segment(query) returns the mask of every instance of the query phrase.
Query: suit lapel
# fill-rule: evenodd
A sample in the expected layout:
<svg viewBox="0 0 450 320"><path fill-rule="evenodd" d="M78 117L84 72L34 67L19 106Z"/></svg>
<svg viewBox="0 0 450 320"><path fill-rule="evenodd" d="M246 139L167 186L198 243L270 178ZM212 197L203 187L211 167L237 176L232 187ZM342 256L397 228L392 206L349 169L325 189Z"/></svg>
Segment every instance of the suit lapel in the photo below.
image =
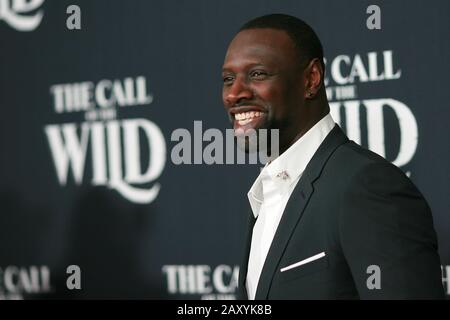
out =
<svg viewBox="0 0 450 320"><path fill-rule="evenodd" d="M255 224L256 220L253 213L251 209L248 213L247 232L245 240L244 256L241 262L239 273L238 285L239 291L239 295L238 299L244 300L248 299L248 295L246 287L246 278L248 266L248 262L251 245L251 242L254 224Z"/></svg>
<svg viewBox="0 0 450 320"><path fill-rule="evenodd" d="M313 183L319 176L326 162L337 147L346 142L347 138L337 124L333 129L320 146L307 166L300 180L294 190L287 204L276 232L264 264L259 281L256 293L255 299L267 299L273 277L275 274L281 258L290 239L294 230L301 218L309 199L314 192Z"/></svg>

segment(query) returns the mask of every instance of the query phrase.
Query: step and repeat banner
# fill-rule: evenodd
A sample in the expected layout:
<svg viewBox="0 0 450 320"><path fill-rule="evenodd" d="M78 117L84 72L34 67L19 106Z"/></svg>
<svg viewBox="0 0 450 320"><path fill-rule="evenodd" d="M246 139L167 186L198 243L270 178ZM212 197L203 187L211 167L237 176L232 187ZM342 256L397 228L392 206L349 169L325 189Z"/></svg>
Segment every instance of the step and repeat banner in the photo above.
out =
<svg viewBox="0 0 450 320"><path fill-rule="evenodd" d="M269 13L287 13L306 20L318 33L325 51L327 93L333 117L353 140L378 153L401 168L417 185L430 204L438 237L445 291L450 296L450 191L449 104L450 6L446 1L228 1L12 0L0 0L0 105L1 109L0 170L0 299L30 299L53 298L84 299L107 298L170 299L234 299L248 208L247 193L261 167L260 163L239 163L226 158L227 151L212 144L213 138L226 141L231 127L221 101L221 68L228 43L241 25L252 18Z"/></svg>

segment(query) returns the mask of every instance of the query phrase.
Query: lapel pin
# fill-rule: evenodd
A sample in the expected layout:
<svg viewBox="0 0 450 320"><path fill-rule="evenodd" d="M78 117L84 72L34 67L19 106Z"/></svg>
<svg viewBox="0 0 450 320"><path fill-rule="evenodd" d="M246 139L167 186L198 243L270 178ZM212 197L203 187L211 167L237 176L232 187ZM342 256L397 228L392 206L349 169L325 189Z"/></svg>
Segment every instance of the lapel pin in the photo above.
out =
<svg viewBox="0 0 450 320"><path fill-rule="evenodd" d="M282 171L276 175L277 178L281 178L283 180L287 180L289 178L289 174L284 170Z"/></svg>

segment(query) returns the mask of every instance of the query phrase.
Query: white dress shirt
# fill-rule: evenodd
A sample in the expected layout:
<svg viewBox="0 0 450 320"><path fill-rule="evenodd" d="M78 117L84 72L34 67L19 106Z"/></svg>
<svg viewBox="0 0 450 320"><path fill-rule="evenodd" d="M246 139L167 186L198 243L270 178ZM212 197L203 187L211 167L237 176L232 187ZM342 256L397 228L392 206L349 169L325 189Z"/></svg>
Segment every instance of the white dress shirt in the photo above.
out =
<svg viewBox="0 0 450 320"><path fill-rule="evenodd" d="M253 228L246 283L248 298L254 300L261 272L274 236L289 198L309 162L323 141L333 128L335 124L330 114L328 114L317 123L284 152L278 157L265 166L251 188L248 194L249 201L254 215L257 219Z"/></svg>

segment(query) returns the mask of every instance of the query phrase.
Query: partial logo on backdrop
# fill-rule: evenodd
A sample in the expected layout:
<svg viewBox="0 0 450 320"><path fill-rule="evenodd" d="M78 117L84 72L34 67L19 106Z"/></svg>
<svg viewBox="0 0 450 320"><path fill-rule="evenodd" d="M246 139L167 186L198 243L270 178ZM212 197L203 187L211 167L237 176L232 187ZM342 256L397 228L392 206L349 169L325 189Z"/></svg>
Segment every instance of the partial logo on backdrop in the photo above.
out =
<svg viewBox="0 0 450 320"><path fill-rule="evenodd" d="M167 293L176 297L184 297L193 296L198 297L203 300L236 300L236 294L239 266L219 265L213 268L209 265L164 265L161 269L167 285Z"/></svg>
<svg viewBox="0 0 450 320"><path fill-rule="evenodd" d="M148 204L155 200L159 193L161 185L156 181L164 169L166 160L166 145L164 137L158 125L149 119L135 116L129 117L124 116L118 117L120 113L127 114L126 110L137 106L144 107L149 106L153 100L153 95L147 92L147 82L144 76L112 80L104 79L94 83L89 81L76 83L56 84L50 87L54 112L62 119L60 123L45 125L44 129L48 142L56 172L57 179L61 186L73 183L80 185L86 181L94 186L106 186L117 191L125 198L135 203ZM76 121L78 113L84 116L83 121ZM87 176L86 170L91 172L91 176Z"/></svg>
<svg viewBox="0 0 450 320"><path fill-rule="evenodd" d="M395 120L397 124L400 137L395 157L386 159L399 167L407 165L415 155L418 142L418 128L416 119L410 108L395 96L370 96L359 97L358 88L364 86L364 90L367 84L373 86L377 83L386 82L387 87L389 82L400 81L402 72L397 63L395 54L391 49L380 52L370 52L363 54L343 54L326 60L326 75L325 82L328 98L330 102L331 113L335 121L342 126L345 122L344 128L349 138L360 144L364 138L367 142L367 147L371 150L386 158L387 147L393 148L392 142L398 133L388 132L385 124L386 114L395 115ZM367 136L362 136L364 127L367 131ZM365 113L365 119L361 119Z"/></svg>
<svg viewBox="0 0 450 320"><path fill-rule="evenodd" d="M450 265L443 265L441 266L442 276L442 280L444 288L446 295L450 296Z"/></svg>
<svg viewBox="0 0 450 320"><path fill-rule="evenodd" d="M20 266L10 265L4 268L0 268L0 300L20 300L24 299L24 296L44 294L50 293L52 289L50 282L50 271L48 266L26 266L28 267Z"/></svg>
<svg viewBox="0 0 450 320"><path fill-rule="evenodd" d="M38 10L44 2L44 0L0 0L0 21L4 21L10 26L18 31L32 31L36 29L40 24L42 20L44 14L42 9Z"/></svg>

